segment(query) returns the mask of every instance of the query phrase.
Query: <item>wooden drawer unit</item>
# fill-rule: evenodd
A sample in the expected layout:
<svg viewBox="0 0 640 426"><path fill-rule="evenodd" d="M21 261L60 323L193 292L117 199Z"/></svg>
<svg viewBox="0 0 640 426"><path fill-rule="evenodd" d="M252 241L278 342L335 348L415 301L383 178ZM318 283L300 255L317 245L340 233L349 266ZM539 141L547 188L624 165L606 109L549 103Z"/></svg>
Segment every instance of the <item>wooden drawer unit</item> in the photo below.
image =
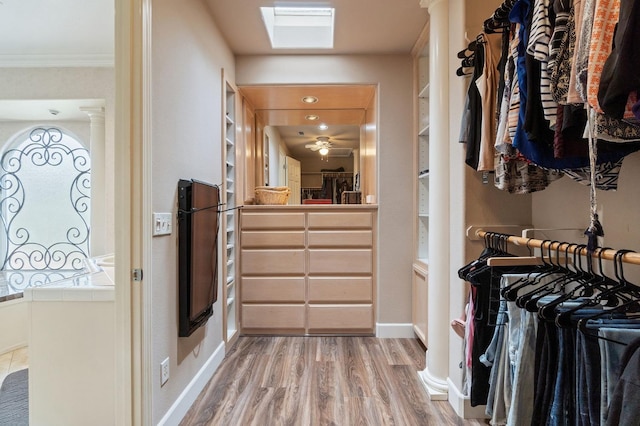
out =
<svg viewBox="0 0 640 426"><path fill-rule="evenodd" d="M308 277L308 301L311 303L333 303L338 302L345 303L372 303L372 279L369 277L350 277L346 278L332 277Z"/></svg>
<svg viewBox="0 0 640 426"><path fill-rule="evenodd" d="M375 210L359 209L279 206L247 206L241 213L240 264L241 332L245 334L368 334L375 334L374 297Z"/></svg>
<svg viewBox="0 0 640 426"><path fill-rule="evenodd" d="M309 333L326 333L369 332L374 328L373 310L373 306L369 304L365 305L359 304L351 304L317 305L311 304L308 309L308 329Z"/></svg>

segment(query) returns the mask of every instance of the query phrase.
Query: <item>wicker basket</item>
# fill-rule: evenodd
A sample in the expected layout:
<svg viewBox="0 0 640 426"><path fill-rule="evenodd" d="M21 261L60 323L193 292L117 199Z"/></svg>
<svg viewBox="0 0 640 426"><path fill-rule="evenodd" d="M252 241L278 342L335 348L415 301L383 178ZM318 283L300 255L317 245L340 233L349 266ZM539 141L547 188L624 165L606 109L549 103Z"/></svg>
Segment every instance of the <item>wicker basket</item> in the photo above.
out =
<svg viewBox="0 0 640 426"><path fill-rule="evenodd" d="M255 200L256 204L261 205L283 205L287 203L291 190L285 186L279 187L259 186L255 188Z"/></svg>

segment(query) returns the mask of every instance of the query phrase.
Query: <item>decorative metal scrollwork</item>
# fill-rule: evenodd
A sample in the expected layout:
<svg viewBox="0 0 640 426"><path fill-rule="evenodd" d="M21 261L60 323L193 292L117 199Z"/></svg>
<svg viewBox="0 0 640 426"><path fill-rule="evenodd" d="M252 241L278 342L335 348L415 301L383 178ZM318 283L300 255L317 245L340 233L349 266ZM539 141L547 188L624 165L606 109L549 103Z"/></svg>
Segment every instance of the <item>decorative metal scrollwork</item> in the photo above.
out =
<svg viewBox="0 0 640 426"><path fill-rule="evenodd" d="M2 270L42 270L83 269L83 259L89 256L90 169L90 160L89 151L72 138L69 144L65 143L66 134L57 128L35 128L30 132L29 139L16 148L7 150L0 159L0 218L2 222L5 240L0 242L0 258ZM56 212L57 206L47 206L47 202L37 203L38 199L43 197L47 189L35 189L26 187L29 177L39 173L50 173L51 168L62 168L69 167L73 176L69 186L68 195L72 214L64 218L67 224L57 223L50 225L60 239L56 241L32 234L28 220L34 220L45 223ZM60 182L52 177L48 183L51 193L55 185L66 185L68 181Z"/></svg>

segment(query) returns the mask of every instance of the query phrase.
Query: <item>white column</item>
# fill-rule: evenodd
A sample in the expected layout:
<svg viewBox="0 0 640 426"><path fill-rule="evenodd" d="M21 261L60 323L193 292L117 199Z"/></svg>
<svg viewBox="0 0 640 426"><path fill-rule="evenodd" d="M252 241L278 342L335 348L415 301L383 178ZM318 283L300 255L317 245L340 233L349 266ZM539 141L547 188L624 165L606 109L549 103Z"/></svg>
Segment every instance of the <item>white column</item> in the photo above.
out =
<svg viewBox="0 0 640 426"><path fill-rule="evenodd" d="M448 396L449 332L449 297L450 273L449 214L450 204L449 189L449 146L451 142L449 138L449 45L448 41L449 25L449 0L421 0L421 7L427 7L430 15L429 60L429 79L430 83L429 108L430 135L429 140L429 214L429 227L428 304L426 368L418 374L432 400L446 400Z"/></svg>
<svg viewBox="0 0 640 426"><path fill-rule="evenodd" d="M90 119L90 144L91 172L90 239L90 251L92 256L102 255L105 254L106 234L106 218L107 210L105 190L105 111L104 107L81 107L80 110L86 113Z"/></svg>

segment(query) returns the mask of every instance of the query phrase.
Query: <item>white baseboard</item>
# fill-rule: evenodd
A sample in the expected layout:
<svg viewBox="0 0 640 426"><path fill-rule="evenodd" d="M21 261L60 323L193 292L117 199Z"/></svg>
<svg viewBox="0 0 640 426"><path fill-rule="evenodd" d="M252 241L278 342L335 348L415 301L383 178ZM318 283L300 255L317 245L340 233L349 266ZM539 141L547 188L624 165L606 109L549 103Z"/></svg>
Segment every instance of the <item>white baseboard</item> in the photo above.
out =
<svg viewBox="0 0 640 426"><path fill-rule="evenodd" d="M449 378L447 378L448 388L448 401L458 416L464 419L483 419L488 418L485 413L486 405L471 407L469 397L465 396Z"/></svg>
<svg viewBox="0 0 640 426"><path fill-rule="evenodd" d="M204 388L207 383L219 367L225 355L225 343L222 342L207 361L182 392L157 425L165 425L169 426L178 425Z"/></svg>
<svg viewBox="0 0 640 426"><path fill-rule="evenodd" d="M376 323L376 337L381 338L416 338L415 334L413 330L413 325L410 323Z"/></svg>

